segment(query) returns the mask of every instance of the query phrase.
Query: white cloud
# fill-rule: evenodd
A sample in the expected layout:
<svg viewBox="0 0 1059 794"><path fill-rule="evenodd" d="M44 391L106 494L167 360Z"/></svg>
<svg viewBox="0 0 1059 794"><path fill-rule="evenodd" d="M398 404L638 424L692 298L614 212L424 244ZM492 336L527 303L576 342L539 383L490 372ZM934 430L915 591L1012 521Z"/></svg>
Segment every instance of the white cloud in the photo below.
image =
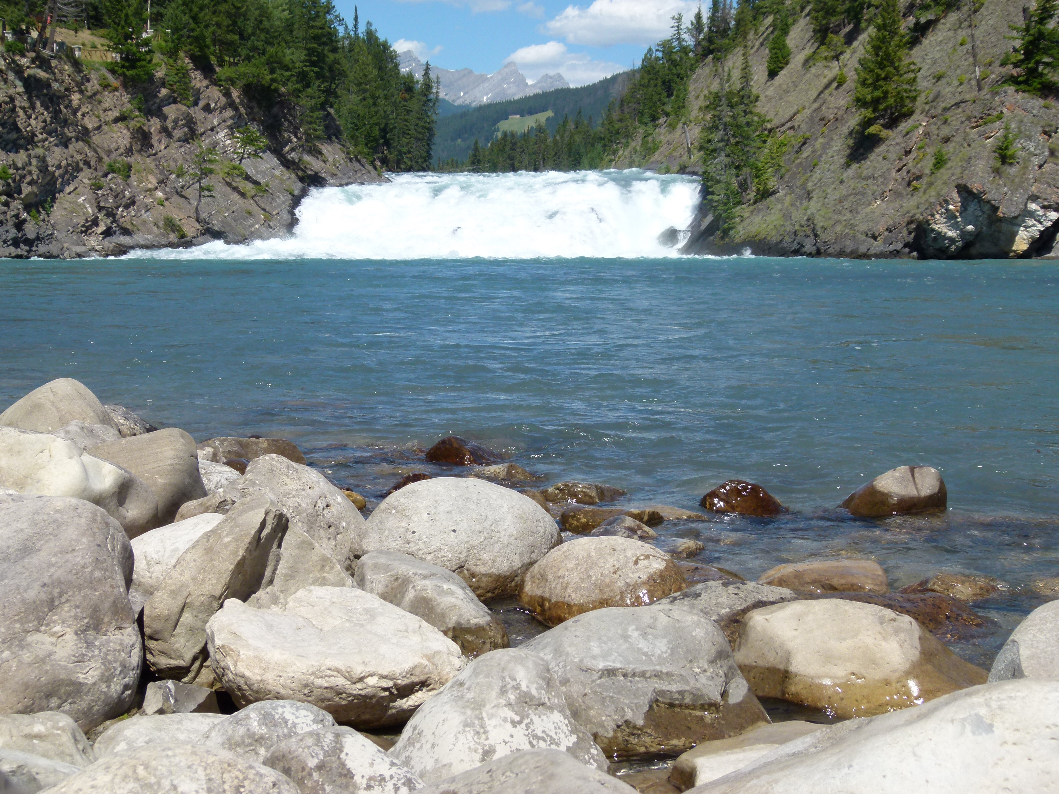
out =
<svg viewBox="0 0 1059 794"><path fill-rule="evenodd" d="M517 6L517 10L524 15L539 19L544 17L544 8L531 0L530 1L521 3Z"/></svg>
<svg viewBox="0 0 1059 794"><path fill-rule="evenodd" d="M649 45L669 35L671 31L671 16L682 12L687 21L694 13L699 4L690 0L594 0L588 8L571 5L543 26L548 34L565 39L568 43L595 46L605 46L619 43Z"/></svg>
<svg viewBox="0 0 1059 794"><path fill-rule="evenodd" d="M561 73L570 84L576 86L590 84L625 69L620 64L592 60L588 54L570 52L562 42L551 41L544 44L532 45L519 49L507 58L505 62L514 62L522 73L531 81L535 81L545 74Z"/></svg>
<svg viewBox="0 0 1059 794"><path fill-rule="evenodd" d="M443 47L439 45L431 49L424 43L416 40L406 40L402 38L398 40L391 45L394 50L399 53L410 50L421 60L425 60L430 57L438 54L442 51Z"/></svg>

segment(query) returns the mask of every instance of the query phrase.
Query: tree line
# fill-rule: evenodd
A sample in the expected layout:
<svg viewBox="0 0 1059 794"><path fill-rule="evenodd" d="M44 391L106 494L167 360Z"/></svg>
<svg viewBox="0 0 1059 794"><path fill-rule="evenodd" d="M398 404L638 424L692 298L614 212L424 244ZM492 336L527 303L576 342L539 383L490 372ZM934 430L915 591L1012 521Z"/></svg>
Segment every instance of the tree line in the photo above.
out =
<svg viewBox="0 0 1059 794"><path fill-rule="evenodd" d="M393 171L429 170L437 118L438 86L428 69L421 78L400 72L398 55L368 22L361 27L357 9L351 26L343 20L330 0L152 0L151 12L152 36L144 36L148 26L146 0L0 0L0 12L12 28L43 33L49 16L67 26L85 25L104 32L119 61L108 65L133 94L164 84L184 102L192 102L189 63L226 88L238 89L260 109L265 127L282 123L272 109L284 110L308 142L333 134L343 139L351 152ZM67 13L58 14L60 3Z"/></svg>

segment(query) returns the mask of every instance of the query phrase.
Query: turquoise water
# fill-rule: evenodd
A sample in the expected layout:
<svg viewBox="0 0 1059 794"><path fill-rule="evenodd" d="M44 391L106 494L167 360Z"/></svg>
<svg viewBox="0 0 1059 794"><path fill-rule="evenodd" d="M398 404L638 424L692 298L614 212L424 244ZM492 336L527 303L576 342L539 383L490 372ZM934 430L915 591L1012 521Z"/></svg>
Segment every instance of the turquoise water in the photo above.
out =
<svg viewBox="0 0 1059 794"><path fill-rule="evenodd" d="M780 562L826 553L877 557L898 587L941 569L993 574L1012 584L1014 593L981 606L1000 626L984 643L992 648L1018 616L1042 600L1028 590L1034 578L1059 575L1059 274L1055 264L1027 262L854 262L794 259L666 259L335 261L180 261L0 262L0 403L6 404L49 379L66 376L82 380L105 402L122 403L157 424L183 427L200 440L215 435L278 435L293 439L336 480L377 499L404 471L427 470L418 451L451 432L498 449L548 479L585 479L626 488L628 503L663 502L694 509L703 493L731 476L758 481L794 511L777 523L734 519L666 527L666 534L700 538L707 546L700 558L752 577ZM945 518L895 522L851 522L832 508L874 474L908 462L939 467L948 485L950 512Z"/></svg>

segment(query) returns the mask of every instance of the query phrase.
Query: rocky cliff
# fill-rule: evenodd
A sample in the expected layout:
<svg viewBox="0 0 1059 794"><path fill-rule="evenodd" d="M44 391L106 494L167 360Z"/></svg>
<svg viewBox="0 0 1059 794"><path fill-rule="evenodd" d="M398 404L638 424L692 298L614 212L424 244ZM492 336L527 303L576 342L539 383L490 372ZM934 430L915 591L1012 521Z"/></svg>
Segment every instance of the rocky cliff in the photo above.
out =
<svg viewBox="0 0 1059 794"><path fill-rule="evenodd" d="M773 195L744 209L734 237L718 242L707 206L697 219L687 249L691 253L751 251L756 254L856 257L988 258L1052 255L1059 219L1059 138L1059 110L1054 102L1016 91L1002 82L1009 72L999 61L1012 47L1009 25L1022 20L1022 3L1017 0L986 0L975 17L984 90L976 90L966 12L952 13L933 24L911 51L920 69L918 82L921 93L914 115L871 142L856 134L857 112L852 106L855 66L868 37L847 32L848 52L839 60L814 60L808 16L797 21L788 38L793 55L789 66L770 80L765 66L772 25L764 24L750 42L755 90L761 96L759 107L790 143ZM619 165L642 165L663 170L697 171L694 148L699 127L663 124L625 150ZM707 92L717 87L717 65L707 61L691 79L691 119L699 119ZM1018 163L1002 166L994 153L1006 122L1017 137ZM726 64L737 75L741 53L735 52ZM840 68L849 80L838 80Z"/></svg>
<svg viewBox="0 0 1059 794"><path fill-rule="evenodd" d="M311 144L300 138L290 108L259 108L236 92L224 91L192 68L190 98L183 102L160 83L130 96L105 68L61 56L22 56L0 53L0 257L77 257L121 254L133 249L185 246L218 239L234 243L283 235L293 226L295 205L310 187L382 181L376 169L348 155L335 135ZM254 156L238 152L234 132L249 125L263 133L268 145ZM205 180L196 179L194 160L200 145L216 150L217 159Z"/></svg>

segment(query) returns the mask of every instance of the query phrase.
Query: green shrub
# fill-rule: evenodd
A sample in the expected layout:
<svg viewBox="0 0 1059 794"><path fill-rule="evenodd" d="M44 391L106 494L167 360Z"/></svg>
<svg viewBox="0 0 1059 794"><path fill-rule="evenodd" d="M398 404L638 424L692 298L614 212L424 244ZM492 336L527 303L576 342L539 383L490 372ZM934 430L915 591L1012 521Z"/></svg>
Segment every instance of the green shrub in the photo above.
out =
<svg viewBox="0 0 1059 794"><path fill-rule="evenodd" d="M122 178L124 181L128 181L131 175L131 166L129 162L123 159L118 159L107 162L106 166L106 172L115 174Z"/></svg>
<svg viewBox="0 0 1059 794"><path fill-rule="evenodd" d="M1003 132L995 150L996 161L998 166L1014 165L1018 162L1019 156L1018 151L1016 147L1017 137L1011 130L1009 124L1005 123Z"/></svg>
<svg viewBox="0 0 1059 794"><path fill-rule="evenodd" d="M90 182L90 186L95 190L101 190L105 187L105 183L101 180L95 179Z"/></svg>
<svg viewBox="0 0 1059 794"><path fill-rule="evenodd" d="M935 151L931 167L931 173L935 174L944 168L948 161L948 158L944 150L939 146Z"/></svg>
<svg viewBox="0 0 1059 794"><path fill-rule="evenodd" d="M13 174L6 165L0 165L0 180L7 181L13 178Z"/></svg>
<svg viewBox="0 0 1059 794"><path fill-rule="evenodd" d="M25 53L25 47L23 43L15 40L5 42L4 47L5 51L13 55L21 55Z"/></svg>
<svg viewBox="0 0 1059 794"><path fill-rule="evenodd" d="M836 84L839 88L847 82L848 78L846 74L843 70L840 70L836 77Z"/></svg>
<svg viewBox="0 0 1059 794"><path fill-rule="evenodd" d="M179 222L172 215L167 215L163 217L162 226L164 231L177 237L177 239L185 239L187 234Z"/></svg>

